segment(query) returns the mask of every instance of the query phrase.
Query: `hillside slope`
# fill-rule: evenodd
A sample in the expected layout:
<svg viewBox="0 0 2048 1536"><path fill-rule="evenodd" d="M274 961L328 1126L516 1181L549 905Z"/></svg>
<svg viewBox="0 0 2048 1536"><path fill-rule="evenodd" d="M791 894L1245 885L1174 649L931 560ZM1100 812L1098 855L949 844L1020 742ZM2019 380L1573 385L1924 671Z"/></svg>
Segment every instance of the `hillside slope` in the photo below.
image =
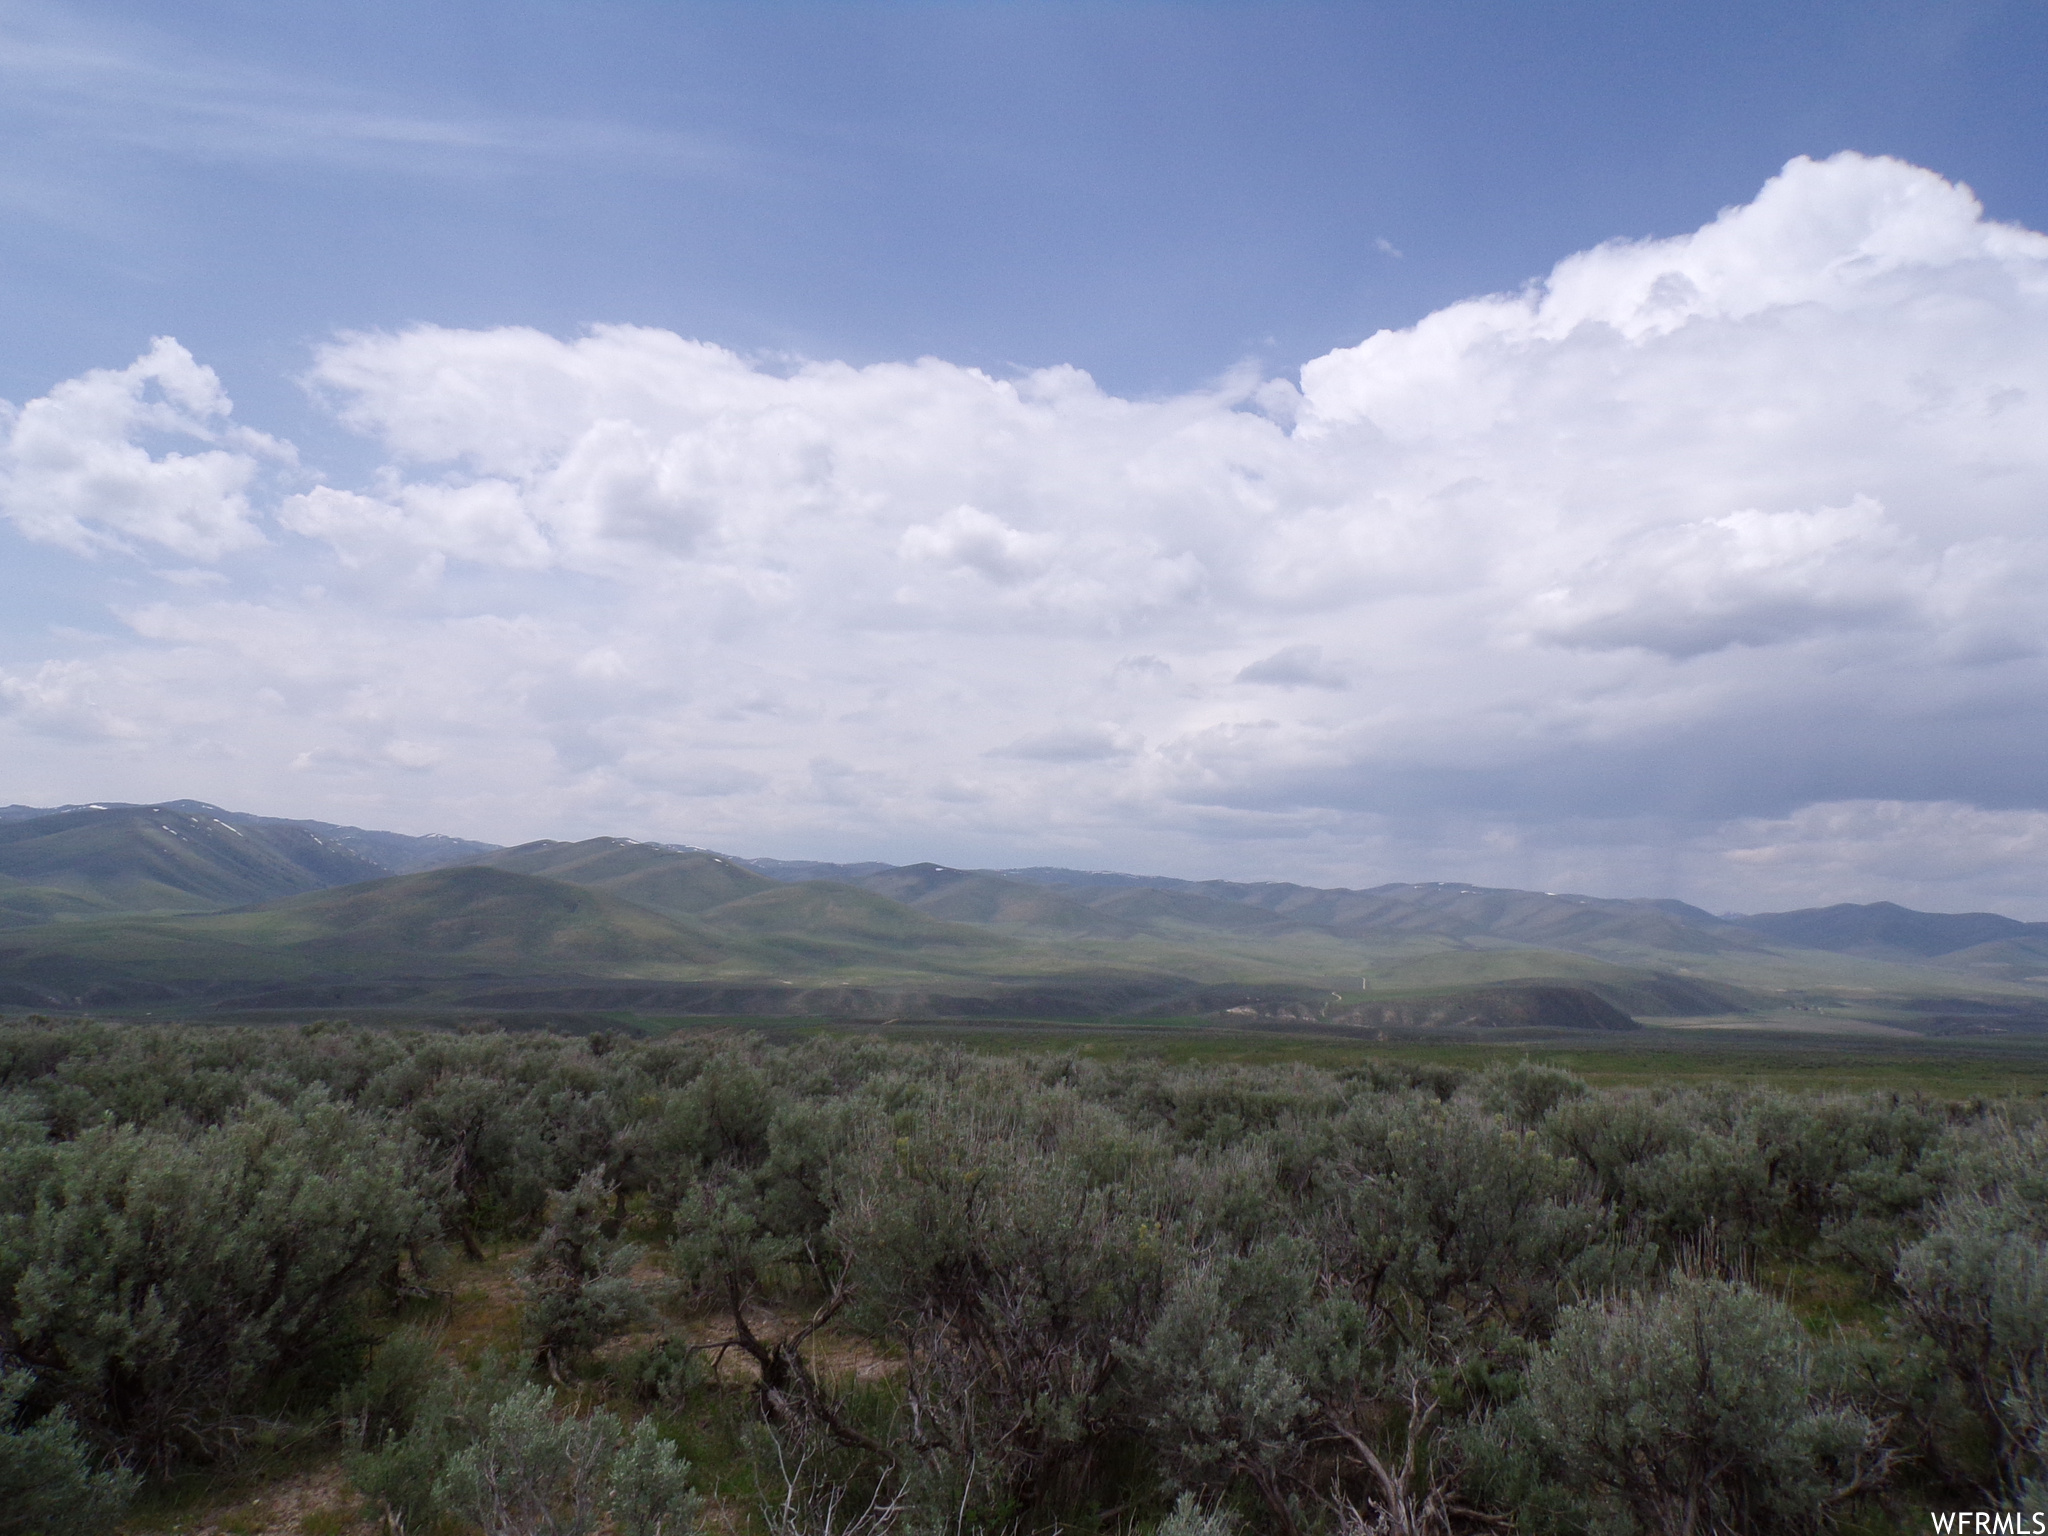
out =
<svg viewBox="0 0 2048 1536"><path fill-rule="evenodd" d="M1205 1013L1224 1006L1310 1007L1313 1014L1458 991L1505 1010L1506 989L1565 988L1631 1016L1679 1018L1847 1007L1917 1028L1919 1018L2048 1021L2048 926L1987 914L1927 914L1884 903L1732 918L1670 900L1624 900L1433 882L1330 889L1285 882L1200 881L1047 868L996 870L741 859L709 850L609 836L507 847L245 815L182 800L159 805L0 809L0 1003L193 997L316 986L337 1003L368 988L431 989L441 1006L488 995L627 996L638 1006L775 1011L797 994L831 1012L874 1006L1016 1007ZM391 875L363 850L433 866ZM1580 1018L1552 997L1545 1017Z"/></svg>
<svg viewBox="0 0 2048 1536"><path fill-rule="evenodd" d="M691 916L758 892L777 889L776 882L723 855L699 850L680 850L624 838L600 837L577 842L537 841L470 857L465 863L545 877L604 892L672 916Z"/></svg>
<svg viewBox="0 0 2048 1536"><path fill-rule="evenodd" d="M730 958L731 950L715 934L616 897L558 881L494 869L456 866L321 892L207 920L217 931L246 933L327 960L346 962L357 956L400 957L493 964L513 969L635 965L708 966Z"/></svg>
<svg viewBox="0 0 2048 1536"><path fill-rule="evenodd" d="M1894 959L1929 959L1993 943L2048 940L2048 923L2029 923L1990 913L1939 914L1918 912L1889 902L1841 905L1738 917L1731 923L1775 942L1810 949Z"/></svg>
<svg viewBox="0 0 2048 1536"><path fill-rule="evenodd" d="M897 901L938 919L989 926L1017 932L1053 936L1129 938L1141 931L1140 927L1044 887L1011 880L983 871L965 871L928 862L865 874L852 883L867 891Z"/></svg>
<svg viewBox="0 0 2048 1536"><path fill-rule="evenodd" d="M1984 980L2029 985L2048 983L2048 923L2022 921L1986 912L1954 914L1922 913L1886 901L1754 915L1733 919L1735 924L1777 944L1937 969Z"/></svg>
<svg viewBox="0 0 2048 1536"><path fill-rule="evenodd" d="M759 954L776 956L784 969L813 973L869 970L988 974L1037 969L1029 952L1003 936L964 924L944 922L872 892L834 882L816 881L770 887L706 912L703 921L721 933L755 940Z"/></svg>
<svg viewBox="0 0 2048 1536"><path fill-rule="evenodd" d="M174 1000L290 982L541 976L697 975L736 957L721 936L602 893L507 871L461 867L382 879L228 912L159 916L127 916L49 925L0 934L0 994L18 1002Z"/></svg>
<svg viewBox="0 0 2048 1536"><path fill-rule="evenodd" d="M447 865L491 851L496 845L438 834L406 834L313 820L272 817L228 810L201 801L182 799L142 805L112 802L43 807L16 804L0 807L0 827L13 822L92 811L125 810L159 810L216 819L229 826L246 829L254 827L295 829L308 834L327 847L354 854L386 874L407 873Z"/></svg>
<svg viewBox="0 0 2048 1536"><path fill-rule="evenodd" d="M970 871L925 864L897 868L756 860L752 865L779 880L829 879L855 883L936 911L935 901L952 899L946 914L963 921L998 922L1003 909L1026 911L1019 888L1037 888L1059 896L1063 915L1083 907L1113 921L1108 929L1092 930L1074 915L1063 919L1071 929L1124 937L1143 932L1183 942L1202 933L1271 938L1314 932L1356 941L1394 942L1412 937L1524 948L1539 946L1609 958L1658 954L1677 957L1737 954L1770 948L1771 939L1676 900L1614 899L1442 883L1389 884L1361 890L1271 882L1200 881L1043 867Z"/></svg>
<svg viewBox="0 0 2048 1536"><path fill-rule="evenodd" d="M379 866L296 825L238 826L215 814L151 806L87 809L0 823L0 875L16 885L67 896L92 908L115 911L189 911L242 905L379 877L387 872ZM74 916L78 912L57 910L50 917Z"/></svg>

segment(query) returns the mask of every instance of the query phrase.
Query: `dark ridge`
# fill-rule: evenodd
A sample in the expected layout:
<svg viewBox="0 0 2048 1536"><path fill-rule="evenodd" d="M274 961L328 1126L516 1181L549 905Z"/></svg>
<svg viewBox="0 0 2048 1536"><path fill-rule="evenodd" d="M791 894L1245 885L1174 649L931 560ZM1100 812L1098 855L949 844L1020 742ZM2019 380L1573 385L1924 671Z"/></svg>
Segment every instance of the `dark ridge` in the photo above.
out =
<svg viewBox="0 0 2048 1536"><path fill-rule="evenodd" d="M1907 955L1931 959L1979 945L2021 938L2048 938L2048 923L2024 922L1993 913L1940 914L1919 912L1887 902L1850 904L1737 917L1733 924L1780 943L1816 950L1877 956Z"/></svg>
<svg viewBox="0 0 2048 1536"><path fill-rule="evenodd" d="M199 812L162 805L82 809L0 823L0 874L22 883L87 899L114 911L189 910L237 906L379 877L387 873L381 866L293 825L237 826L208 808Z"/></svg>
<svg viewBox="0 0 2048 1536"><path fill-rule="evenodd" d="M0 808L0 826L51 817L100 812L166 812L215 822L238 829L279 829L287 839L293 832L305 834L321 847L360 858L381 874L409 873L457 862L492 850L496 845L437 834L412 835L302 819L270 817L227 810L192 798L146 804L102 802L52 807L34 807L16 804Z"/></svg>
<svg viewBox="0 0 2048 1536"><path fill-rule="evenodd" d="M392 874L408 874L446 866L493 851L498 845L440 834L407 834L315 821L265 817L225 811L221 815L233 825L291 827L302 829L328 844L350 851Z"/></svg>

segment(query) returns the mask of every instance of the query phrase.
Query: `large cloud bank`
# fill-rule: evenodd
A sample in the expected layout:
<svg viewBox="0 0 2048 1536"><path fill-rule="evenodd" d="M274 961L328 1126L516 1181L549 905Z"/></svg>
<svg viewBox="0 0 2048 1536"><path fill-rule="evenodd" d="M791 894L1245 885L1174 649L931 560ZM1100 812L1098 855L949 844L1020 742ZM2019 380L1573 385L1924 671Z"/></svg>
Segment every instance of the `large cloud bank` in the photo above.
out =
<svg viewBox="0 0 2048 1536"><path fill-rule="evenodd" d="M1295 384L1246 375L1179 399L1126 401L1066 367L1001 379L933 359L869 367L753 359L666 332L611 325L570 341L520 329L340 336L318 351L307 382L343 424L377 445L385 467L351 487L317 482L282 444L235 426L218 379L169 340L127 370L87 374L0 420L0 506L22 534L105 561L160 557L186 585L122 605L128 637L0 672L8 756L53 793L178 793L507 838L614 830L762 852L1093 865L1347 881L1435 877L1660 894L1744 907L1877 896L2048 913L2048 237L1987 220L1968 190L1895 160L1795 160L1751 202L1680 238L1611 244L1569 258L1522 292L1471 300L1309 362Z"/></svg>

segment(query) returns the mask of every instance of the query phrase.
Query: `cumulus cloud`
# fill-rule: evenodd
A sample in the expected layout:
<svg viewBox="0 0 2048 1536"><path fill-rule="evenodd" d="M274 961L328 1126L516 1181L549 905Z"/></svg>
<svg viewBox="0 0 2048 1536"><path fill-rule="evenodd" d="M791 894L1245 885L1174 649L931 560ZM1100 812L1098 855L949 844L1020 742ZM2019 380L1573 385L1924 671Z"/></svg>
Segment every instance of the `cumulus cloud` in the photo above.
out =
<svg viewBox="0 0 2048 1536"><path fill-rule="evenodd" d="M124 370L94 370L18 410L0 404L0 510L27 537L84 553L152 544L186 558L209 559L262 542L246 492L265 459L289 459L289 450L272 439L229 421L231 406L216 375L171 338L157 338L148 352ZM219 445L192 452L168 450L153 456L147 444L151 438Z"/></svg>
<svg viewBox="0 0 2048 1536"><path fill-rule="evenodd" d="M17 669L0 701L77 696L139 734L99 738L108 762L183 735L209 741L256 785L274 763L456 830L508 838L604 829L764 851L1130 866L1359 880L1448 877L1740 898L1734 888L1904 878L1843 862L1855 836L1921 854L1939 828L1986 871L2041 857L1997 817L2048 811L2034 766L2048 744L2048 237L1988 220L1967 189L1892 159L1794 160L1751 201L1678 238L1613 243L1571 257L1520 292L1473 299L1309 362L1295 384L1243 374L1168 400L1118 399L1071 367L1000 377L930 358L872 366L753 357L646 327L604 326L569 340L518 328L339 335L316 353L307 384L386 461L361 485L319 485L251 506L259 465L284 450L234 426L217 379L168 341L129 369L76 379L10 416L5 509L25 534L85 551L156 546L202 562L272 537L279 561L327 563L316 595L278 579L127 612L135 639L44 685ZM1815 807L1907 806L1824 831ZM43 714L16 704L15 742L32 754ZM163 433L200 441L186 457L151 447Z"/></svg>
<svg viewBox="0 0 2048 1536"><path fill-rule="evenodd" d="M1591 649L1638 647L1681 659L1735 645L1765 646L1835 629L1895 625L1911 619L1921 599L1933 596L1941 575L1868 497L1859 495L1848 507L1768 513L1750 509L1676 526L1654 527L1629 537L1573 574L1569 583L1537 595L1528 605L1534 633L1559 643Z"/></svg>

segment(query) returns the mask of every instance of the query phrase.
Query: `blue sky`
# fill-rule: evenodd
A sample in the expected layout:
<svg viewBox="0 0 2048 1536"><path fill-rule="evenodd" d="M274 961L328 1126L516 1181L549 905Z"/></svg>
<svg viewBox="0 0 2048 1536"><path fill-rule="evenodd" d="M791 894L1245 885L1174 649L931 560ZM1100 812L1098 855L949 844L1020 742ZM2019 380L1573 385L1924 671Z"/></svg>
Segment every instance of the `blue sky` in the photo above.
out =
<svg viewBox="0 0 2048 1536"><path fill-rule="evenodd" d="M1618 236L1678 234L1751 195L1789 157L1847 149L1901 157L1972 185L1995 218L2048 226L2042 91L2048 16L2038 5L775 4L6 5L11 200L4 249L8 334L0 392L17 401L168 331L224 372L240 397L278 396L311 343L340 328L528 324L559 333L604 320L663 326L737 347L872 361L931 353L977 367L1075 363L1121 394L1182 390L1249 356L1280 370L1468 295L1518 286L1566 253Z"/></svg>
<svg viewBox="0 0 2048 1536"><path fill-rule="evenodd" d="M19 417L0 581L0 713L19 800L195 795L249 808L513 840L611 830L767 853L1083 864L1340 880L1458 878L1758 905L1837 896L2048 909L2033 629L1995 617L2041 532L2027 363L2037 256L1994 231L2048 228L2042 163L2048 15L2039 5L755 5L0 5L0 399L72 403ZM1582 376L1555 314L1486 319L1525 359L1503 374L1459 325L1581 251L1646 240L1700 297L1682 337L1616 318L1625 262L1572 314L1630 346ZM1981 406L2010 439L1955 420L1918 444L1961 503L1909 464L1858 468L1926 414L1896 390L1782 436L1707 433L1662 455L1658 434L1753 388L1759 421L1851 374ZM1782 235L1783 210L1908 271L1846 299L1820 281L1843 256ZM1317 564L1287 539L1356 561L1355 602L1273 573ZM1402 402L1491 389L1510 403L1480 432ZM1933 234L1897 210L1943 178L1976 193ZM1764 208L1697 270L1675 245L1742 206ZM1803 350L1756 339L1803 303L1838 319ZM1663 427L1607 440L1616 403L1656 399ZM101 480L54 480L48 466L89 440ZM409 667L499 701L463 714ZM1444 640L1504 611L1524 616L1466 652ZM1616 466L1656 463L1670 483L1616 490ZM1347 351L1440 316L1413 346ZM1969 300L1969 322L1888 323ZM1493 547L1526 584L1478 572ZM1836 168L1773 182L1796 156Z"/></svg>

